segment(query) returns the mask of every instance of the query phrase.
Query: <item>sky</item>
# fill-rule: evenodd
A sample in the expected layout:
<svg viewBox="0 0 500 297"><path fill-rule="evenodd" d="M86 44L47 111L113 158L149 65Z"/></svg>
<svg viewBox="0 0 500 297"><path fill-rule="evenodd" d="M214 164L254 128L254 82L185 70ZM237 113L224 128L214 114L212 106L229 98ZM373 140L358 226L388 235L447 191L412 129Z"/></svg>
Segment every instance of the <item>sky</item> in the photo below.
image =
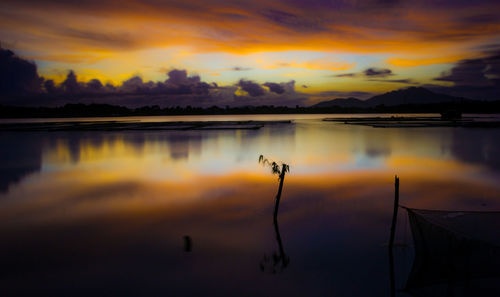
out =
<svg viewBox="0 0 500 297"><path fill-rule="evenodd" d="M108 84L123 90L155 90L155 99L143 103L164 103L172 105L176 102L205 105L216 104L234 105L236 100L242 104L276 103L310 105L323 100L351 96L365 99L377 94L412 86L421 86L452 95L488 100L497 99L500 82L500 1L434 0L413 1L405 0L257 0L253 1L227 0L202 1L198 0L169 1L159 0L3 0L0 4L0 40L2 48L11 50L20 57L35 63L40 78L53 81L54 86L64 85L70 70L74 71L80 90L90 90L97 80L104 86ZM136 96L120 103L132 103L138 101ZM189 85L190 91L176 91L182 86ZM50 87L42 83L41 91L46 92ZM99 88L101 92L111 92L111 88ZM159 94L169 94L165 102Z"/></svg>

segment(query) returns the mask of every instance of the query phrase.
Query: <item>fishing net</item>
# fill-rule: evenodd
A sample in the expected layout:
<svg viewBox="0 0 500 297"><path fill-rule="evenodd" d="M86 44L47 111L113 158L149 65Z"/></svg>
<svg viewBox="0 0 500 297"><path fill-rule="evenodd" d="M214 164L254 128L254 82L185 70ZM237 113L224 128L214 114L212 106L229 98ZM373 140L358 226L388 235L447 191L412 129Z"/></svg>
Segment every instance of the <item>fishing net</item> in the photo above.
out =
<svg viewBox="0 0 500 297"><path fill-rule="evenodd" d="M443 211L411 209L406 208L409 216L411 232L413 237L415 249L415 259L405 287L406 292L412 290L416 291L425 287L441 287L447 292L444 296L449 295L453 287L461 286L460 292L468 292L462 288L478 284L477 280L481 279L491 284L492 288L487 285L476 286L473 296L496 296L488 294L498 294L498 279L492 283L491 279L500 277L500 212ZM485 291L480 293L477 288Z"/></svg>

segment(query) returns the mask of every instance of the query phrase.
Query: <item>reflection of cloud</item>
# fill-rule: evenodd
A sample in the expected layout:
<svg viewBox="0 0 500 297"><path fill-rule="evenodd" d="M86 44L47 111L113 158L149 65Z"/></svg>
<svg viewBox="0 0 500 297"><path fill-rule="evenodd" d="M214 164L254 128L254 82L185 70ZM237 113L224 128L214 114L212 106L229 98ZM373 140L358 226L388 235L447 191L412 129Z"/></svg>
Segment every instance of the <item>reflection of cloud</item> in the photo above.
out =
<svg viewBox="0 0 500 297"><path fill-rule="evenodd" d="M500 133L497 129L489 130L480 130L466 131L458 129L454 129L452 135L452 140L450 149L452 154L458 159L468 163L482 165L495 170L500 170L500 146L495 144L500 138Z"/></svg>
<svg viewBox="0 0 500 297"><path fill-rule="evenodd" d="M386 148L380 148L368 147L370 148L366 148L366 155L372 158L386 157L390 155L391 153L390 149Z"/></svg>
<svg viewBox="0 0 500 297"><path fill-rule="evenodd" d="M249 279L258 279L260 271L247 268L256 265L262 250L276 237L270 225L273 201L277 185L276 178L266 172L256 175L242 173L217 176L198 176L180 184L164 180L153 182L141 180L130 181L109 179L103 182L93 176L108 176L113 167L99 166L100 170L92 171L85 168L68 168L63 172L45 172L45 185L30 183L0 201L0 234L3 238L0 253L3 269L9 272L9 282L2 283L2 289L20 292L19 283L30 283L29 290L41 288L71 295L75 288L93 283L105 288L109 284L120 283L119 293L137 292L146 286L148 293L180 292L184 295L199 295L208 291L218 295L237 295ZM314 268L313 278L298 274L283 284L253 284L252 291L256 296L276 295L311 296L311 288L315 288L313 296L321 296L332 290L332 283L321 281L333 277L338 281L334 289L351 292L356 287L356 295L369 296L376 287L383 292L387 275L373 272L387 263L380 246L386 240L393 204L393 173L324 174L306 177L294 174L292 169L285 182L280 213L280 231L286 238L287 251L293 251L292 264L301 267L305 266ZM470 196L480 197L494 207L499 205L495 188L476 181L451 183L422 176L401 176L402 203L412 207L446 209L471 206L462 198ZM193 257L182 256L182 238L186 233L193 239ZM51 271L51 278L72 280L67 282L46 281L46 271ZM170 282L170 275L182 275ZM39 199L22 199L28 195ZM192 269L194 265L208 269ZM360 281L371 285L358 286ZM127 271L126 282L122 271Z"/></svg>
<svg viewBox="0 0 500 297"><path fill-rule="evenodd" d="M0 162L3 166L0 166L0 193L6 191L11 185L19 182L26 176L32 173L39 172L41 169L42 157L42 150L41 146L42 138L38 135L18 133L2 133L2 137L3 145L0 145Z"/></svg>

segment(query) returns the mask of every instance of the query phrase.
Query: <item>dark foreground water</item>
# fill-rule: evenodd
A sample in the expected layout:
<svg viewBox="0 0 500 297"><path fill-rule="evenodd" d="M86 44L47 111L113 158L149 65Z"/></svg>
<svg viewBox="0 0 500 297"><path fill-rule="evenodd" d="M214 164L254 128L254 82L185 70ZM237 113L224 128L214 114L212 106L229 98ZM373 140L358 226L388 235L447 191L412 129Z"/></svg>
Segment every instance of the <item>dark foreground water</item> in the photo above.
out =
<svg viewBox="0 0 500 297"><path fill-rule="evenodd" d="M390 288L387 249L394 193L394 174L401 177L400 203L415 208L437 209L500 210L500 129L428 128L376 128L346 125L321 121L322 116L275 116L274 119L295 118L294 124L267 126L259 130L99 132L1 132L0 137L0 296L340 296L389 296ZM396 252L396 288L402 288L412 263L412 243L406 212L400 211L397 236L398 246L410 245ZM278 183L278 177L257 162L261 154L271 159L289 164L291 172L286 175L279 214L279 226L274 226L272 216ZM231 120L238 117L218 117Z"/></svg>

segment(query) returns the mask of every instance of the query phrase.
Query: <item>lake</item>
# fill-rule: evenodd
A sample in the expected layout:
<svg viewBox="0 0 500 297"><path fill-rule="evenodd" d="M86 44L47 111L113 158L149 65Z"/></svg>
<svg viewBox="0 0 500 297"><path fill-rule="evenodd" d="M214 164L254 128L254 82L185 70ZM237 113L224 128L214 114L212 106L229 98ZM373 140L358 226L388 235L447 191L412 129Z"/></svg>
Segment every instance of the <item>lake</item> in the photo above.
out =
<svg viewBox="0 0 500 297"><path fill-rule="evenodd" d="M0 132L1 169L0 174L0 295L5 296L278 296L389 296L390 286L387 250L394 200L394 175L400 176L400 204L414 208L487 211L500 209L500 129L434 128L377 128L322 121L327 115L264 115L260 116L199 116L127 118L143 121L264 120L292 120L291 124L274 124L255 130ZM396 252L396 288L402 288L412 263L412 241L405 210L399 210L396 241L407 248ZM291 167L285 177L278 218L279 226L273 224L273 212L279 181L269 168L258 163L260 155ZM11 120L6 122L47 121L40 120ZM410 296L398 291L398 296Z"/></svg>

